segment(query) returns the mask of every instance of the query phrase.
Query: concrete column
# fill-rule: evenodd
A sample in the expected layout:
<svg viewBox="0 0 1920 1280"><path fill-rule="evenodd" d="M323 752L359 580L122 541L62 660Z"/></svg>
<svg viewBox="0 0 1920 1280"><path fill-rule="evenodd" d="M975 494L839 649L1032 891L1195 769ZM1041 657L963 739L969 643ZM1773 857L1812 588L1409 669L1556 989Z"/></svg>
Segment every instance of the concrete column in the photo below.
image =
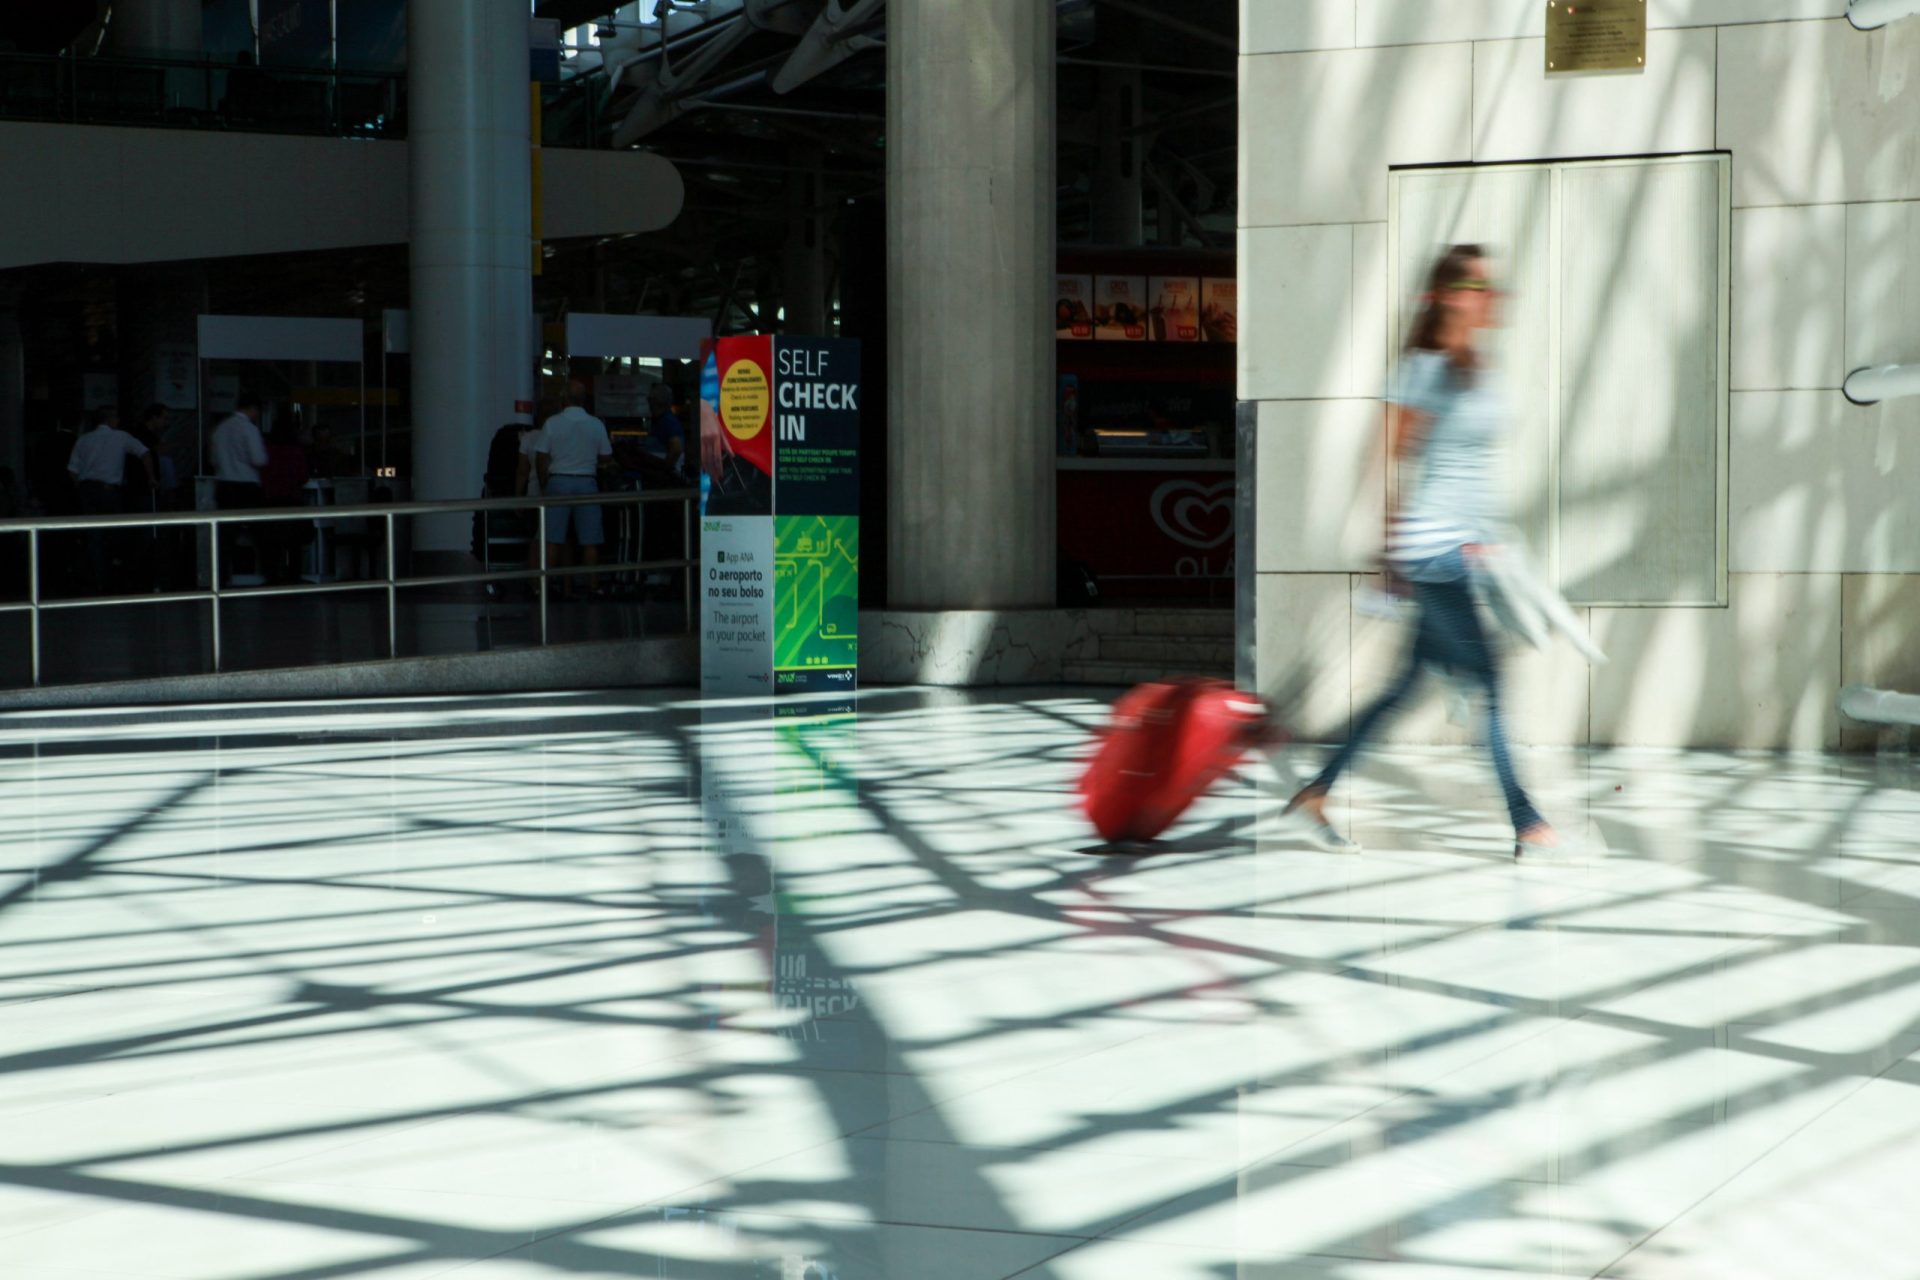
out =
<svg viewBox="0 0 1920 1280"><path fill-rule="evenodd" d="M109 46L114 53L130 56L165 55L198 55L203 51L202 0L115 0L107 33Z"/></svg>
<svg viewBox="0 0 1920 1280"><path fill-rule="evenodd" d="M894 608L1048 608L1055 603L1055 502L1052 425L1056 370L1051 304L1055 263L1055 5L1027 0L893 0L888 9L889 597Z"/></svg>
<svg viewBox="0 0 1920 1280"><path fill-rule="evenodd" d="M512 4L473 5L466 0L412 0L408 6L411 289L413 364L413 494L419 500L443 500L478 496L490 436L502 423L525 419L534 396L535 360L532 303L531 138L528 11ZM420 530L415 544L428 551L453 551L468 546L466 520L439 520Z"/></svg>

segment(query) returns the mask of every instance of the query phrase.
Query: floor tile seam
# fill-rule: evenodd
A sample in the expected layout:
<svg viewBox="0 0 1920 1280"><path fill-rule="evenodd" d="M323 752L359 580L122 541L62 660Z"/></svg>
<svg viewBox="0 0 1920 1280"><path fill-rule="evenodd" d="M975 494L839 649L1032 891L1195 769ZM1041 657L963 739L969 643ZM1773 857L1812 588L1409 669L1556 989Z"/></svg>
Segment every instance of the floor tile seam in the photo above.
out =
<svg viewBox="0 0 1920 1280"><path fill-rule="evenodd" d="M1078 1061L1109 1048L1144 1038L1155 1033L1144 1032L1139 1036L1130 1037L1123 1041L1034 1067L1030 1070L982 1084L974 1088L939 1098L930 1098L925 1105L888 1116L813 1144L801 1146L738 1168L729 1172L642 1202L637 1208L662 1206L665 1202L680 1198L702 1187L736 1180L741 1176L794 1157L841 1145L893 1123L937 1111L944 1105L1044 1070ZM900 1073L918 1079L920 1072Z"/></svg>
<svg viewBox="0 0 1920 1280"><path fill-rule="evenodd" d="M1573 1006L1581 1010L1575 1017L1593 1016L1598 1019L1622 1019L1622 1029L1646 1031L1647 1027L1659 1026L1677 1030L1697 1030L1658 1020L1610 1014L1597 1006L1602 1002L1621 999L1645 990L1649 986L1676 980L1672 972L1624 986L1619 985L1570 997L1530 997L1500 996L1497 992L1469 987L1455 982L1421 978L1417 975L1362 966L1350 966L1349 974L1370 983L1384 983L1439 996L1483 1002L1495 996L1504 1001L1504 1007L1534 1016L1567 1017L1561 1006ZM1723 939L1724 944L1678 971L1683 974L1722 962L1730 953L1744 948L1757 950L1767 943L1783 937L1795 942L1803 940L1780 929L1764 936ZM1490 922L1455 936L1463 938L1487 929L1509 930L1508 922ZM1545 934L1549 930L1526 930ZM1777 948L1775 954L1783 952L1788 948Z"/></svg>
<svg viewBox="0 0 1920 1280"><path fill-rule="evenodd" d="M742 1069L761 1070L771 1069L807 1073L847 1073L919 1078L925 1075L925 1070L904 1065L900 1068L842 1066L814 1066L801 1061L763 1064L748 1064ZM1036 1072L1078 1061L1088 1056L1131 1043L1160 1033L1158 1029L1146 1029L1091 1048L1071 1052L1065 1056L1020 1071L977 1088L991 1088ZM676 1062L709 1051L703 1046L696 1045L683 1053L656 1060ZM900 1050L900 1041L890 1040L890 1045L895 1051L914 1052L915 1046ZM948 1095L949 1099L967 1096L978 1089L969 1089L965 1093ZM941 1042L933 1042L928 1048L938 1048ZM918 1114L927 1108L920 1108L911 1114Z"/></svg>
<svg viewBox="0 0 1920 1280"><path fill-rule="evenodd" d="M300 1161L335 1155L365 1143L412 1132L488 1111L486 1107L477 1107L454 1114L421 1119L381 1133L364 1132L336 1144L330 1144L308 1152L235 1169L216 1178L187 1180L183 1185L210 1188L242 1179L257 1178L273 1169ZM95 1168L124 1163L137 1163L145 1159L179 1158L179 1149L158 1150L147 1154L110 1154L97 1158L89 1158L82 1162L85 1167Z"/></svg>
<svg viewBox="0 0 1920 1280"><path fill-rule="evenodd" d="M376 1120L371 1122L379 1131L363 1130L339 1143L325 1146L313 1151L235 1170L216 1181L255 1176L290 1163L336 1154L364 1144L438 1125L482 1115L528 1118L528 1111L548 1100L566 1100L588 1091L573 1087L557 1087L523 1099L503 1110L499 1104L482 1103L445 1113L418 1117L410 1121ZM135 1154L108 1155L86 1161L94 1165L118 1161L136 1161L143 1158L179 1156L180 1148L171 1148L145 1157ZM309 1130L271 1135L267 1140L295 1140L313 1133ZM633 1065L641 1066L656 1065L678 1059L659 1058ZM152 1092L153 1086L116 1092ZM75 1101L82 1103L117 1094L106 1094ZM627 1087L646 1087L646 1082L634 1081Z"/></svg>
<svg viewBox="0 0 1920 1280"><path fill-rule="evenodd" d="M285 960L281 968L242 967L237 972L174 976L162 975L143 982L103 982L93 986L62 989L20 1001L25 1003L77 994L178 988L209 980L253 979L262 982L316 968L348 969L500 955L500 948L474 947L466 950L353 958L351 953L381 945L345 943L254 951L235 951L219 957L190 956L137 959L75 971L99 975L118 973L128 970L175 969L196 966L243 966L262 960ZM551 940L576 949L582 945L603 947L633 940L619 937L598 937L576 942L562 936ZM510 951L539 953L546 944L515 943ZM556 924L536 927L543 934L579 927ZM0 1012L8 1006L0 1001Z"/></svg>
<svg viewBox="0 0 1920 1280"><path fill-rule="evenodd" d="M1677 1033L1697 1038L1704 1032L1729 1028L1734 1025L1768 1026L1772 1024L1728 1021L1712 1027L1691 1027L1668 1020L1613 1013L1595 1006L1593 1000L1587 1000L1588 1007L1580 1017L1593 1017L1596 1024L1640 1034L1673 1036ZM1781 1053L1794 1047L1743 1036L1737 1047L1729 1037L1729 1044L1722 1046L1733 1051L1789 1061L1804 1069L1818 1069L1821 1064L1812 1060L1812 1054L1820 1052L1823 1057L1835 1056L1818 1051L1805 1051L1805 1056L1781 1058ZM1810 941L1803 935L1790 933L1783 929L1749 942L1747 949L1757 954L1745 958L1747 962L1792 955L1800 944ZM1706 960L1687 967L1697 970L1701 964L1719 964L1740 947L1726 947L1716 952ZM1627 999L1672 979L1660 978L1651 983L1604 999ZM1900 1064L1894 1061L1873 1077L1892 1071ZM1825 1011L1815 1010L1813 1014L1790 1014L1790 1018L1812 1016ZM1762 950L1771 941L1785 944Z"/></svg>
<svg viewBox="0 0 1920 1280"><path fill-rule="evenodd" d="M0 1228L0 1243L20 1239L43 1231L64 1227L97 1217L102 1214L122 1211L136 1206L127 1201L100 1203L97 1207L82 1211L53 1223L43 1223L18 1229ZM7 1184L0 1184L1 1191Z"/></svg>
<svg viewBox="0 0 1920 1280"><path fill-rule="evenodd" d="M1070 1152L1073 1148L1054 1145L993 1142L974 1142L966 1140L868 1134L864 1133L847 1140L868 1143L891 1143L982 1152L997 1152L1041 1155ZM1140 1153L1117 1151L1109 1154L1116 1158L1149 1160L1181 1166L1210 1164L1205 1158L1164 1152Z"/></svg>
<svg viewBox="0 0 1920 1280"><path fill-rule="evenodd" d="M1842 909L1857 902L1861 899L1874 894L1887 894L1898 898L1899 902L1887 904L1883 909L1893 911L1920 911L1920 894L1890 889L1881 885L1870 884L1856 887L1850 892L1844 894L1838 906Z"/></svg>
<svg viewBox="0 0 1920 1280"><path fill-rule="evenodd" d="M823 1221L843 1222L864 1225L908 1228L1024 1238L1053 1239L1083 1243L1093 1241L1096 1237L1071 1232L1016 1229L947 1223L937 1223L885 1216L836 1219L811 1218L759 1208L730 1208L717 1211L723 1214L744 1217L772 1218L780 1221L807 1224Z"/></svg>
<svg viewBox="0 0 1920 1280"><path fill-rule="evenodd" d="M1410 1088L1398 1091L1394 1096L1378 1100L1375 1104L1341 1120L1334 1121L1311 1133L1302 1135L1292 1142L1284 1144L1266 1154L1241 1163L1225 1176L1215 1179L1205 1186L1220 1186L1229 1181L1237 1183L1240 1178L1254 1169L1284 1162L1273 1160L1274 1156L1319 1138L1335 1129L1360 1119L1378 1109L1412 1095L1416 1091ZM1120 1239L1118 1233L1144 1218L1195 1193L1189 1190L1144 1207L1098 1232L1094 1239L1103 1241ZM1317 1168L1317 1166L1295 1166L1305 1168Z"/></svg>
<svg viewBox="0 0 1920 1280"><path fill-rule="evenodd" d="M350 1180L343 1177L281 1178L262 1178L250 1173L235 1173L210 1180L173 1184L208 1191L255 1189L259 1191L274 1189L281 1191L308 1188L420 1195L478 1202L498 1202L569 1207L582 1206L617 1213L629 1207L624 1197L600 1198L462 1190Z"/></svg>
<svg viewBox="0 0 1920 1280"><path fill-rule="evenodd" d="M1305 1262L1318 1268L1323 1262L1349 1267L1356 1263L1379 1267L1403 1265L1426 1265L1419 1260L1402 1257L1384 1259L1376 1255L1359 1253L1317 1252L1253 1259L1254 1264ZM1041 1267L1069 1254L1095 1245L1116 1244L1164 1251L1170 1254L1203 1252L1207 1246L1170 1243L1101 1235L1080 1243L1014 1273L1004 1280L1017 1280L1031 1275ZM1487 1280L1499 1280L1519 1274L1512 1268L1483 1268L1475 1264L1442 1263L1464 1271L1483 1273ZM1318 1274L1308 1280L1323 1280ZM1239 1258L1240 1265L1245 1265L1247 1259Z"/></svg>
<svg viewBox="0 0 1920 1280"><path fill-rule="evenodd" d="M1256 1169L1276 1166L1325 1171L1325 1166L1299 1164L1278 1158L1339 1128L1360 1120L1380 1109L1403 1101L1452 1076L1469 1070L1492 1058L1517 1049L1564 1024L1584 1020L1585 1014L1572 1018L1563 1018L1522 1039L1493 1050L1471 1062L1432 1078L1421 1084L1404 1088L1351 1115L1275 1148L1242 1164L1226 1177L1217 1180L1211 1185L1220 1185L1229 1179L1235 1180ZM1115 1239L1131 1224L1183 1198L1185 1192L1149 1207L1099 1234L1100 1240ZM1502 1179L1514 1181L1529 1181L1525 1179Z"/></svg>
<svg viewBox="0 0 1920 1280"><path fill-rule="evenodd" d="M1869 1085L1894 1069L1899 1063L1895 1062L1870 1076L1861 1076L1857 1084L1781 1136L1753 1157L1664 1221L1647 1231L1624 1251L1592 1273L1593 1277L1602 1277L1620 1267L1626 1260L1656 1237L1711 1200L1738 1179L1829 1115L1832 1111L1855 1097Z"/></svg>
<svg viewBox="0 0 1920 1280"><path fill-rule="evenodd" d="M450 1261L448 1267L427 1273L430 1277L452 1275L469 1267L506 1258L535 1246L568 1234L585 1234L617 1219L628 1216L630 1210L624 1207L596 1219L543 1232L537 1231L527 1233L529 1237L493 1252ZM446 1252L424 1244L420 1251L423 1257L430 1259L435 1256L446 1257Z"/></svg>

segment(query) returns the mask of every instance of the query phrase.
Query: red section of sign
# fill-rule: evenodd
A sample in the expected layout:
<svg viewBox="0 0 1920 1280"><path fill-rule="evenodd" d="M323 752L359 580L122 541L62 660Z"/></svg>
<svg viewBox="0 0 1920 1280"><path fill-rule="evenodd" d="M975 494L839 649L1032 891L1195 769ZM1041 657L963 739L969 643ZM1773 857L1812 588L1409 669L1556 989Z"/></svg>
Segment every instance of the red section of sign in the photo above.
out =
<svg viewBox="0 0 1920 1280"><path fill-rule="evenodd" d="M1208 595L1229 589L1234 567L1236 483L1231 471L1146 470L1062 470L1058 476L1060 554L1064 560L1086 564L1099 581L1103 598Z"/></svg>
<svg viewBox="0 0 1920 1280"><path fill-rule="evenodd" d="M771 336L747 336L721 339L715 343L721 396L720 411L729 449L765 475L772 476L774 435L773 416L774 390ZM759 376L757 385L750 371L757 370ZM755 412L742 411L751 404Z"/></svg>
<svg viewBox="0 0 1920 1280"><path fill-rule="evenodd" d="M514 413L520 413L531 414L534 410L534 403L530 400L515 400Z"/></svg>

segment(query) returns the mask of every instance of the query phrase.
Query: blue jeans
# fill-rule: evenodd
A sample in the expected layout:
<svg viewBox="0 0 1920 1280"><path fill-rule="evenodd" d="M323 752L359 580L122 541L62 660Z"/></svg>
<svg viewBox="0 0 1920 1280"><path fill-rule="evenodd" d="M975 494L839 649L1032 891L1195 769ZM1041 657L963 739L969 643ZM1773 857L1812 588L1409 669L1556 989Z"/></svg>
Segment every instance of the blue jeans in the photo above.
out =
<svg viewBox="0 0 1920 1280"><path fill-rule="evenodd" d="M1400 669L1388 690L1360 716L1350 737L1311 785L1309 789L1329 790L1369 738L1405 703L1426 667L1434 667L1477 683L1483 692L1486 714L1486 740L1516 834L1543 821L1518 779L1508 748L1499 698L1500 675L1496 655L1483 630L1469 581L1463 576L1454 580L1411 583L1419 611L1415 636Z"/></svg>

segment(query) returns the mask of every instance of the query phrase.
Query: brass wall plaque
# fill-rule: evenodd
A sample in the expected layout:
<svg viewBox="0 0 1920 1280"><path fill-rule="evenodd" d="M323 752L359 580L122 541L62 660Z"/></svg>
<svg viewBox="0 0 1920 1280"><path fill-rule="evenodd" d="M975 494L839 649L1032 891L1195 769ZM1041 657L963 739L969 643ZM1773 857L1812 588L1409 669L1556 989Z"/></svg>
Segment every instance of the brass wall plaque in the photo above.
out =
<svg viewBox="0 0 1920 1280"><path fill-rule="evenodd" d="M1545 45L1547 75L1644 70L1648 22L1646 0L1548 0Z"/></svg>

